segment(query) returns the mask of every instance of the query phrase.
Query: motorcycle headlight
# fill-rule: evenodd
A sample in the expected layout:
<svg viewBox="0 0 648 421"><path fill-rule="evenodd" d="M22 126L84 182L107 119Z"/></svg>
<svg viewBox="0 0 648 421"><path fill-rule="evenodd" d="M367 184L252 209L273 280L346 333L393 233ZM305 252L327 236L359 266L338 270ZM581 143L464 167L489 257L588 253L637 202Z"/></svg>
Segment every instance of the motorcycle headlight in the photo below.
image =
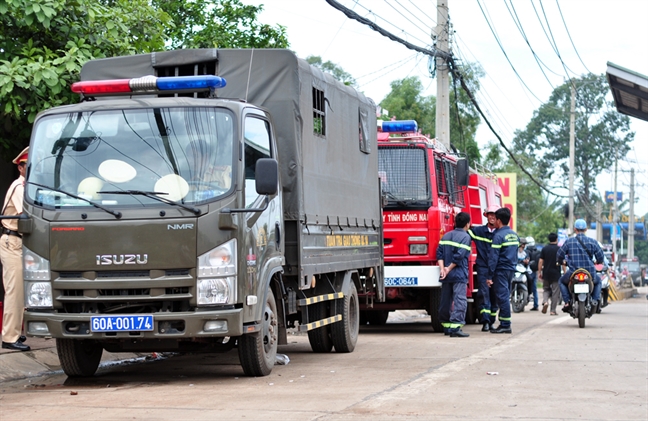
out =
<svg viewBox="0 0 648 421"><path fill-rule="evenodd" d="M50 268L50 264L48 260L42 257L23 246L23 280L51 280Z"/></svg>
<svg viewBox="0 0 648 421"><path fill-rule="evenodd" d="M50 282L37 282L25 281L25 307L30 308L53 308L53 303L52 288Z"/></svg>
<svg viewBox="0 0 648 421"><path fill-rule="evenodd" d="M198 297L196 303L200 306L220 304L233 304L236 300L236 290L237 284L236 280L237 270L236 238L229 241L217 247L198 257L197 286Z"/></svg>

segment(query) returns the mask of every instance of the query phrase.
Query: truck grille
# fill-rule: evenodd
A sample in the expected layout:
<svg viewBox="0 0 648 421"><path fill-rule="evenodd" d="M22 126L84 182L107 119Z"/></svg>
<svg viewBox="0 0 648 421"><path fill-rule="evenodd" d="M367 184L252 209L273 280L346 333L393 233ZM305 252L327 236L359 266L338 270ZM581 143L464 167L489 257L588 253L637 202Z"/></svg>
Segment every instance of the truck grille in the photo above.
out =
<svg viewBox="0 0 648 421"><path fill-rule="evenodd" d="M63 312L76 313L126 314L143 313L189 311L194 296L195 282L190 269L172 269L168 270L73 272L60 272L52 284L56 301Z"/></svg>

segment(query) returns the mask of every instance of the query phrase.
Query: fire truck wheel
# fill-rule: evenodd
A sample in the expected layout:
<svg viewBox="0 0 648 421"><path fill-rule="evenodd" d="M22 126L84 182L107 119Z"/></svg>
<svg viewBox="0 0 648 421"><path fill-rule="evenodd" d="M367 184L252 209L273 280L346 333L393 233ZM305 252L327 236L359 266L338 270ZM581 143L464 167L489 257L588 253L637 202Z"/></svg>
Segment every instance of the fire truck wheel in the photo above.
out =
<svg viewBox="0 0 648 421"><path fill-rule="evenodd" d="M90 340L56 339L56 346L61 366L66 375L70 377L89 377L95 374L101 359L103 348L99 343Z"/></svg>
<svg viewBox="0 0 648 421"><path fill-rule="evenodd" d="M333 343L331 337L331 325L326 325L319 328L308 331L308 340L314 353L327 353L331 351L333 347ZM309 315L309 322L312 322L324 319L328 317L328 302L323 302L312 304L308 307Z"/></svg>
<svg viewBox="0 0 648 421"><path fill-rule="evenodd" d="M278 331L277 308L273 292L269 290L267 296L260 331L254 333L242 335L238 341L238 349L240 362L245 374L252 377L263 376L269 375L275 363L278 343Z"/></svg>
<svg viewBox="0 0 648 421"><path fill-rule="evenodd" d="M431 322L434 332L443 332L443 327L439 319L438 312L440 306L441 296L441 288L434 288L430 290L430 308L429 312L431 317Z"/></svg>
<svg viewBox="0 0 648 421"><path fill-rule="evenodd" d="M359 303L357 289L352 282L350 293L337 301L338 314L342 314L342 320L331 325L331 336L336 352L341 353L348 353L353 351L357 342L359 331Z"/></svg>

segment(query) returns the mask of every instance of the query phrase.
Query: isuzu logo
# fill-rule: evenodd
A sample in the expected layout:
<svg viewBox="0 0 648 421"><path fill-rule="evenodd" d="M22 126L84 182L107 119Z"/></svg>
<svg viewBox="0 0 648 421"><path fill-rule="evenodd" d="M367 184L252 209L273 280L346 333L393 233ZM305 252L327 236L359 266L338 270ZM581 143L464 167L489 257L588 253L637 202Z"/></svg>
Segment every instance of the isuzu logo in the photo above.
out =
<svg viewBox="0 0 648 421"><path fill-rule="evenodd" d="M148 254L127 254L113 255L106 254L102 255L96 255L96 265L133 265L137 264L142 265L147 264L148 258Z"/></svg>

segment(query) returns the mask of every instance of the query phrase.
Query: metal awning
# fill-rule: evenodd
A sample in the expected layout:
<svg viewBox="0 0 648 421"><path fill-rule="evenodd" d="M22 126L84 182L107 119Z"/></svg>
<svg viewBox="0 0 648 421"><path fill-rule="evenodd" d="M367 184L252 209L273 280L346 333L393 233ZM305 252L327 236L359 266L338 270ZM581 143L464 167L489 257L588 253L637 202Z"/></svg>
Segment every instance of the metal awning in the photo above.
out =
<svg viewBox="0 0 648 421"><path fill-rule="evenodd" d="M612 92L617 110L622 113L648 122L648 77L617 65L608 61L606 75Z"/></svg>

